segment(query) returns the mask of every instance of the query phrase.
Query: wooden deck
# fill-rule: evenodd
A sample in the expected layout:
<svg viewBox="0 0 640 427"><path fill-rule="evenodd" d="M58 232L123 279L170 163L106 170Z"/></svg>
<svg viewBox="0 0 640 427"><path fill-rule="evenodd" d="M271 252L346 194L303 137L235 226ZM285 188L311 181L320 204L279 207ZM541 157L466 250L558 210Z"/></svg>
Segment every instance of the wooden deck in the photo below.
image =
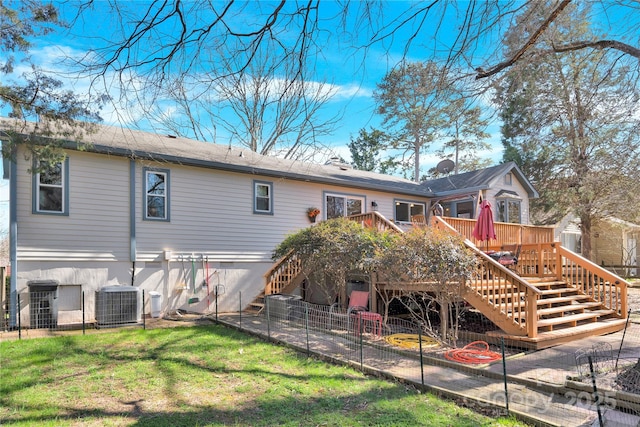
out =
<svg viewBox="0 0 640 427"><path fill-rule="evenodd" d="M622 330L627 322L627 281L553 242L553 228L496 223L497 240L487 244L474 241L471 235L475 221L465 219L433 217L430 225L465 237L465 246L477 256L478 268L474 279L462 285L461 297L497 326L498 330L487 335L494 337L504 337L532 348L543 348L591 336L602 335ZM261 309L265 295L290 292L301 283L303 266L295 253L290 253L274 265L265 276L266 284L264 293L250 305L255 309ZM352 219L367 226L403 233L402 229L375 212L353 216ZM486 250L501 250L516 244L520 251L517 264L507 268L486 254ZM409 292L418 290L427 291L429 284L392 284L374 281L375 292L389 290ZM426 226L426 221L414 218L414 226ZM376 311L375 303L371 309Z"/></svg>

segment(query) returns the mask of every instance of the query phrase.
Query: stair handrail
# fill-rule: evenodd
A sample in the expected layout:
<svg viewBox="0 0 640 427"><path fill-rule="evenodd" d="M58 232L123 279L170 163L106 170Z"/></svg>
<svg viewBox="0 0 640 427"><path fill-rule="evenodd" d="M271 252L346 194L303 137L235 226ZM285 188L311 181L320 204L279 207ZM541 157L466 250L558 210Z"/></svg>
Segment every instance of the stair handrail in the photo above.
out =
<svg viewBox="0 0 640 427"><path fill-rule="evenodd" d="M302 262L298 254L292 250L276 261L274 264L264 275L266 284L264 294L269 295L281 293L297 276L303 272ZM352 215L347 218L360 223L366 227L374 227L380 230L390 230L401 233L403 232L401 229L378 212L374 212Z"/></svg>
<svg viewBox="0 0 640 427"><path fill-rule="evenodd" d="M504 315L521 329L526 329L528 337L533 338L537 336L537 302L541 295L541 291L539 289L493 259L468 239L464 237L464 245L473 252L480 261L477 281L480 286L475 288L468 286L469 290L481 296L480 290L491 292L500 292L502 288L511 290L511 297L507 306L512 310L504 310ZM461 235L456 229L446 222L442 217L434 216L431 222L434 227L445 230L457 235ZM514 313L525 311L525 316L515 316ZM524 301L514 295L524 293ZM486 300L488 305L498 309L500 308Z"/></svg>
<svg viewBox="0 0 640 427"><path fill-rule="evenodd" d="M298 255L294 250L291 250L278 260L276 262L264 275L266 282L264 293L266 295L271 295L280 293L287 287L291 280L285 281L280 279L284 276L291 278L295 277L303 271L301 260ZM287 271L289 270L288 274L284 275L283 272Z"/></svg>
<svg viewBox="0 0 640 427"><path fill-rule="evenodd" d="M622 319L627 319L628 311L627 291L629 284L626 280L587 259L582 256L567 249L556 243L557 255L557 264L558 268L556 272L558 278L564 280L570 285L579 289L594 300L603 304L607 309L612 310Z"/></svg>
<svg viewBox="0 0 640 427"><path fill-rule="evenodd" d="M376 211L351 215L346 218L354 221L359 222L365 227L369 227L378 229L380 231L391 230L399 233L403 233L404 231L394 223Z"/></svg>

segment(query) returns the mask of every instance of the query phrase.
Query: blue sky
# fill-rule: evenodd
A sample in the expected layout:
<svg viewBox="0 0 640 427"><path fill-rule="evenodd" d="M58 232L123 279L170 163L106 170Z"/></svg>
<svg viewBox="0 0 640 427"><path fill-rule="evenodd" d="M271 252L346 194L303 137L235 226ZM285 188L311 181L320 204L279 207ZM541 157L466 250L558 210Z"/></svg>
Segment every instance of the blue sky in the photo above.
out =
<svg viewBox="0 0 640 427"><path fill-rule="evenodd" d="M371 47L365 57L362 50L347 50L332 26L324 22L321 33L325 47L316 60L315 79L329 83L336 95L326 107L328 112L343 111L344 115L333 134L322 137L322 142L333 147L336 153L349 160L350 156L346 146L359 130L380 127L380 118L375 113L375 105L371 95L385 74L404 56L411 61L433 60L446 53L453 37L460 25L455 15L467 7L469 0L459 0L451 3L440 2L436 5L448 4L449 9L442 22L438 22L436 13L426 22L409 50L405 51L406 42L410 37L412 28L404 28L393 37ZM93 48L99 48L109 42L119 25L107 8L113 1L93 0L94 10L87 9L76 21L76 1L53 1L59 7L63 18L75 24L67 31L54 33L34 40L30 53L34 63L46 70L64 73L70 71L63 58L82 58ZM625 41L634 46L640 45L640 34L636 31L640 26L640 7L629 0L621 9L611 0L594 3L594 18L610 38ZM496 64L501 61L499 39L480 42L473 55L467 58L469 68ZM497 164L502 156L498 122L493 120L489 128L491 149L479 154ZM132 126L135 119L140 117L140 111L133 105L119 110L127 112L125 120L116 118L112 107L102 111L106 124ZM397 15L409 4L425 5L430 3L392 1L385 3L384 22L400 22L404 17ZM0 184L0 224L6 224L8 205L8 184L3 180ZM71 73L63 77L68 87L80 93L88 91L88 80L74 80ZM275 3L254 1L237 17L251 23L253 8L270 7ZM141 0L117 0L118 6L139 13L148 2ZM324 17L338 14L341 6L331 1L321 1L320 6ZM425 152L421 157L423 172L441 159ZM13 76L2 76L7 80L18 77L26 68L18 66ZM484 99L480 99L482 108L491 113L491 104ZM154 131L153 127L141 120L141 130ZM365 2L349 2L351 8L360 8ZM172 107L168 102L160 105L170 114ZM117 99L119 94L115 87L110 87L111 95ZM226 143L224 135L218 135L220 139L213 142ZM362 34L358 44L363 44L367 41ZM436 27L440 30L436 36L433 31ZM6 115L7 111L0 110L0 115ZM347 27L351 27L354 22L348 21Z"/></svg>
<svg viewBox="0 0 640 427"><path fill-rule="evenodd" d="M325 108L327 117L338 111L343 112L343 117L332 134L320 137L322 143L331 147L346 159L351 159L346 146L352 138L357 136L360 129L380 128L380 117L375 114L375 106L372 95L376 85L391 68L402 58L409 32L397 33L394 41L376 45L369 49L365 58L362 51L334 49L323 49L315 62L315 76L317 80L327 82L335 95ZM95 10L87 9L67 32L53 34L36 40L31 51L32 58L44 68L54 71L63 71L67 68L61 62L64 57L81 58L92 48L98 48L109 42L109 35L113 34L118 24L108 12L108 2L97 1ZM116 117L113 107L106 108L102 113L105 123L132 127L141 114L135 107L129 106L124 117ZM421 46L418 42L406 55L411 61L434 59L434 42ZM501 147L499 143L498 126L494 124L489 130L492 134L493 149L481 154L497 162L501 156ZM64 19L72 22L76 12L72 2L53 2L58 5ZM327 24L321 24L323 31L319 32L326 39L321 42L329 46L339 46L339 36L330 32ZM335 15L340 9L335 2L320 2L324 16ZM437 163L440 159L426 153L420 158L424 171ZM393 11L404 9L405 2L390 2L385 17L393 16ZM69 81L69 85L80 92L88 88L88 81ZM143 130L154 131L154 125L142 120L136 123ZM245 19L251 12L250 8L268 4L255 1L238 19ZM218 143L226 144L225 134L217 127L216 134ZM157 103L170 114L174 109L170 101ZM440 33L441 37L438 41L440 50L450 34L445 31ZM140 12L146 2L138 1L124 4L133 4ZM118 99L119 93L115 87L110 87L111 95ZM118 108L119 113L123 112L125 108Z"/></svg>
<svg viewBox="0 0 640 427"><path fill-rule="evenodd" d="M344 111L344 117L331 135L321 137L324 143L331 146L347 160L350 156L346 146L361 128L380 127L380 117L375 114L375 106L372 95L376 85L391 68L405 55L411 61L431 60L445 53L457 26L455 15L458 9L463 11L468 2L461 0L452 5L435 38L429 29L437 27L438 22L427 22L421 31L421 35L407 52L403 51L411 33L411 28L405 28L395 34L394 38L372 46L365 57L362 50L343 50L346 44L340 44L340 38L328 24L323 24L321 34L325 39L321 42L331 47L322 50L315 63L315 78L330 84L335 96L326 106L327 114L337 111ZM54 2L60 9L63 18L75 23L68 31L54 33L34 40L31 54L33 61L46 70L62 72L69 71L62 58L83 58L91 48L98 48L108 43L119 25L107 8L110 2L96 0L94 10L86 9L78 20L74 20L76 12L75 3L64 1ZM499 43L485 42L489 49L481 45L476 49L475 57L469 58L469 67L496 63L499 59ZM106 124L131 126L141 113L134 106L127 107L125 118L116 118L113 107L105 109L102 114ZM494 120L489 128L491 149L479 154L495 163L500 160L502 153L498 123ZM408 3L395 1L387 3L384 17L386 21L393 19ZM89 88L88 80L74 80L70 77L65 79L68 86L81 93ZM341 8L335 3L328 1L319 3L324 16L335 15ZM266 2L253 2L238 18L250 22L252 9L274 4ZM440 159L426 152L421 157L423 171L435 165ZM620 26L613 12L608 12L606 26L611 29L625 28L624 22ZM145 1L119 2L122 7L132 6L134 11L144 11ZM7 200L7 185L0 186L0 200ZM139 124L143 130L154 131L153 126L141 120ZM173 110L169 101L165 104L159 103L169 113ZM118 91L114 86L110 88L112 97L118 98ZM217 143L227 143L223 134L219 133ZM490 113L491 107L487 101L480 106ZM360 7L362 3L352 2L353 7ZM17 74L24 70L17 68Z"/></svg>

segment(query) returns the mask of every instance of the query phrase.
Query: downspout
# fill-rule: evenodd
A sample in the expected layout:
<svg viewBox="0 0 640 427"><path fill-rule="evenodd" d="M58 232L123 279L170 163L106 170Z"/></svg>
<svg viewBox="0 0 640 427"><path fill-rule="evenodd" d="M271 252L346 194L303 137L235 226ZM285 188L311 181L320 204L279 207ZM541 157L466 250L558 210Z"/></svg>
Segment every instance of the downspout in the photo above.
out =
<svg viewBox="0 0 640 427"><path fill-rule="evenodd" d="M10 304L11 304L9 316L10 316L9 323L12 328L17 326L17 315L20 314L16 312L17 304L17 277L18 273L17 250L18 227L17 220L17 165L15 160L17 155L15 144L12 149L10 161L4 164L10 167L9 182L10 187L9 196L9 236L10 240L9 255L11 269L10 284Z"/></svg>
<svg viewBox="0 0 640 427"><path fill-rule="evenodd" d="M136 182L135 178L136 168L136 164L134 159L130 159L130 208L130 262L132 263L131 280L131 286L135 286L135 275L136 271L135 267L136 255L136 224L135 195L135 186Z"/></svg>

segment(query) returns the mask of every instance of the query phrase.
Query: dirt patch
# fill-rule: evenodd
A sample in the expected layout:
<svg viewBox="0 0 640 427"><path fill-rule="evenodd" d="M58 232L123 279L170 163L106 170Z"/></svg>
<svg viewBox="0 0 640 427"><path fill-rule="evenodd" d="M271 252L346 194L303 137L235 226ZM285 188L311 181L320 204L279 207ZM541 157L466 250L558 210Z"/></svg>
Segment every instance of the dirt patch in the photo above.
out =
<svg viewBox="0 0 640 427"><path fill-rule="evenodd" d="M630 321L636 323L640 323L640 280L636 279L630 284L633 285L628 288L627 296L628 300L628 307L631 312L630 317Z"/></svg>
<svg viewBox="0 0 640 427"><path fill-rule="evenodd" d="M212 319L207 315L191 313L187 313L179 311L175 311L167 314L161 318L152 318L146 319L146 328L164 328L199 325L204 325L213 323Z"/></svg>

